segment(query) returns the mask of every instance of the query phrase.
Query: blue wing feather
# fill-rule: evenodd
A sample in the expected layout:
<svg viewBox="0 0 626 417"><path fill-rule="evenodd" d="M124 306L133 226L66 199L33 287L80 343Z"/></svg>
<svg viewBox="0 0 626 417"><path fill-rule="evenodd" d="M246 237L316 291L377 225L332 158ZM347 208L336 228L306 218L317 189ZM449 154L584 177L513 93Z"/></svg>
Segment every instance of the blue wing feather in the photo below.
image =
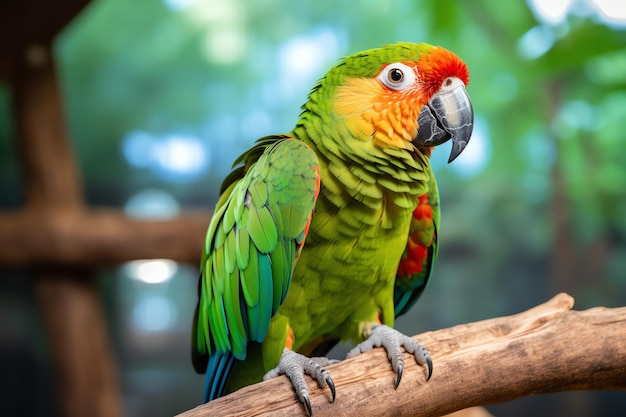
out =
<svg viewBox="0 0 626 417"><path fill-rule="evenodd" d="M210 356L207 363L204 388L203 401L206 402L219 397L223 395L225 391L235 358L230 351L222 354L215 353Z"/></svg>

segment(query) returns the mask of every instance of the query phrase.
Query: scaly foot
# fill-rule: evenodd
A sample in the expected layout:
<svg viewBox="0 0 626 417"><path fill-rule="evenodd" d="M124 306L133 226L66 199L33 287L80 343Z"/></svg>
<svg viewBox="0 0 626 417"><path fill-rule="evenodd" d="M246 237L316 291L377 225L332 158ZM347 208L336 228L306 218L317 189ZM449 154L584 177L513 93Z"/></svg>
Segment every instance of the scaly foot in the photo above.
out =
<svg viewBox="0 0 626 417"><path fill-rule="evenodd" d="M377 347L384 347L391 362L393 370L396 374L395 388L397 389L403 375L404 361L400 347L403 347L408 353L413 354L418 364L421 365L427 364L428 370L426 381L430 380L433 370L432 360L427 350L413 339L392 328L385 325L374 325L368 338L348 352L347 357L349 358Z"/></svg>
<svg viewBox="0 0 626 417"><path fill-rule="evenodd" d="M305 373L316 379L320 387L324 388L327 384L331 391L332 397L331 402L334 402L336 394L334 383L329 373L322 367L335 362L323 357L318 357L310 358L285 348L281 356L278 366L268 372L264 375L263 379L267 380L283 374L287 375L291 381L299 399L305 406L310 417L312 414L312 410L310 402L308 386L304 378Z"/></svg>

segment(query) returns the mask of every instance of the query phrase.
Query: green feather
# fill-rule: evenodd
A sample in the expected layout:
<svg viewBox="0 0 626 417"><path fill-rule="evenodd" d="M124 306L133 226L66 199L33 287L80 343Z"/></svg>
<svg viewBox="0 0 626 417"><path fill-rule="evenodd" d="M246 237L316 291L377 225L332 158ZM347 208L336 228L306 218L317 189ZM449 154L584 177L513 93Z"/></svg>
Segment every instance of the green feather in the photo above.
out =
<svg viewBox="0 0 626 417"><path fill-rule="evenodd" d="M267 255L259 255L259 274L260 280L259 289L260 301L258 304L257 319L259 322L257 335L253 340L260 342L264 339L268 329L271 316L276 312L273 309L273 289L274 285L273 281L270 257Z"/></svg>
<svg viewBox="0 0 626 417"><path fill-rule="evenodd" d="M222 296L217 299L213 299L209 306L210 309L209 314L209 319L213 329L213 337L217 351L220 352L226 352L231 350L231 346L228 337L227 325Z"/></svg>
<svg viewBox="0 0 626 417"><path fill-rule="evenodd" d="M249 246L250 242L250 238L247 229L236 228L235 235L236 236L235 251L237 263L237 267L241 270L243 270L247 268L249 261L250 250Z"/></svg>
<svg viewBox="0 0 626 417"><path fill-rule="evenodd" d="M237 187L236 194L233 199L234 200L231 206L233 206L233 216L235 220L240 227L244 227L240 224L246 217L245 212L247 209L245 198L247 193L245 192L245 188L241 187ZM236 185L240 185L240 183Z"/></svg>
<svg viewBox="0 0 626 417"><path fill-rule="evenodd" d="M268 253L274 249L277 243L278 237L278 233L271 214L267 206L265 206L258 208L250 208L250 214L248 224L248 229L252 240L257 248L258 251L262 253Z"/></svg>
<svg viewBox="0 0 626 417"><path fill-rule="evenodd" d="M412 188L410 184L396 180L388 178L380 178L378 182L381 186L395 193L401 193L410 192ZM411 180L408 178L407 176L407 180Z"/></svg>
<svg viewBox="0 0 626 417"><path fill-rule="evenodd" d="M302 229L301 220L298 215L297 209L292 205L279 205L278 208L280 214L280 218L282 223L282 228L285 238L294 238L300 233Z"/></svg>
<svg viewBox="0 0 626 417"><path fill-rule="evenodd" d="M207 284L207 279L210 284L210 277L212 273L213 269L212 262L213 264L213 258L214 257L210 256L205 259L201 275L204 283L202 286L202 295L205 300L210 300L213 296L212 292L213 286Z"/></svg>
<svg viewBox="0 0 626 417"><path fill-rule="evenodd" d="M259 304L259 277L258 256L255 247L250 244L248 253L249 262L247 268L240 273L242 273L241 278L242 290L247 304L250 309ZM258 332L251 329L251 333L255 334Z"/></svg>
<svg viewBox="0 0 626 417"><path fill-rule="evenodd" d="M252 204L256 207L260 207L264 206L267 202L268 196L267 184L263 182L259 181L255 181L249 189L249 192L252 200Z"/></svg>
<svg viewBox="0 0 626 417"><path fill-rule="evenodd" d="M208 304L212 298L211 290L210 285L206 284L202 285L201 300L199 307L198 315L199 315L198 319L200 323L209 323L209 311ZM199 351L203 353L207 351L205 350L210 350L211 346L210 340L211 338L210 327L205 326L201 326L198 335L198 339L197 343L204 348Z"/></svg>
<svg viewBox="0 0 626 417"><path fill-rule="evenodd" d="M237 223L236 223L238 228L242 229L247 228L250 215L250 210L247 206L242 206L241 215L242 216L238 217Z"/></svg>
<svg viewBox="0 0 626 417"><path fill-rule="evenodd" d="M284 246L284 242L280 242L271 255L271 272L273 279L273 296L272 315L275 314L283 300L284 287L288 285L291 272L290 268L285 267L288 261L285 257Z"/></svg>
<svg viewBox="0 0 626 417"><path fill-rule="evenodd" d="M229 275L233 272L237 263L236 248L236 231L230 231L227 236L224 247L224 260L226 271Z"/></svg>
<svg viewBox="0 0 626 417"><path fill-rule="evenodd" d="M246 356L246 333L242 317L241 311L239 285L239 271L235 270L230 275L229 279L226 278L224 302L226 315L233 355L240 360L244 360Z"/></svg>
<svg viewBox="0 0 626 417"><path fill-rule="evenodd" d="M343 190L351 190L358 186L361 181L360 179L347 170L344 164L340 165L330 163L328 167L330 172L342 185Z"/></svg>
<svg viewBox="0 0 626 417"><path fill-rule="evenodd" d="M213 243L213 248L216 249L221 248L226 238L226 232L222 229L224 228L217 228L214 238Z"/></svg>
<svg viewBox="0 0 626 417"><path fill-rule="evenodd" d="M215 249L213 255L213 276L212 278L213 292L220 296L224 293L224 279L227 275L224 258L224 246L219 246L221 247Z"/></svg>
<svg viewBox="0 0 626 417"><path fill-rule="evenodd" d="M353 165L349 167L349 169L355 176L369 184L375 184L377 181L375 177L369 172L361 166L359 165Z"/></svg>
<svg viewBox="0 0 626 417"><path fill-rule="evenodd" d="M223 215L222 227L222 231L223 233L227 233L232 229L234 225L236 220L236 216L235 215L236 213L234 205L229 204Z"/></svg>
<svg viewBox="0 0 626 417"><path fill-rule="evenodd" d="M416 205L416 200L415 196L407 193L402 193L400 194L393 194L392 200L395 205L401 208L406 209L413 210Z"/></svg>
<svg viewBox="0 0 626 417"><path fill-rule="evenodd" d="M271 184L274 190L274 195L278 198L277 203L284 203L289 200L289 195L282 192L285 188L287 188L291 179L285 176L274 176L271 180Z"/></svg>
<svg viewBox="0 0 626 417"><path fill-rule="evenodd" d="M211 221L208 228L206 237L205 242L205 253L208 254L210 253L213 247L214 243L215 231L219 223L217 222ZM216 210L212 218L220 218L223 214L227 207L228 206L222 206Z"/></svg>

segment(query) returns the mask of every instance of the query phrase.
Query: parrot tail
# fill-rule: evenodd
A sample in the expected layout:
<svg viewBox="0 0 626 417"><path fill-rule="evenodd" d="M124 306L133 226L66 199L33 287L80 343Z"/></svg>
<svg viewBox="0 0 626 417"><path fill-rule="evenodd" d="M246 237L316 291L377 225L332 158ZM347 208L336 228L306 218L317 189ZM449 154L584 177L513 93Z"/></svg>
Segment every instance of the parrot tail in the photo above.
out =
<svg viewBox="0 0 626 417"><path fill-rule="evenodd" d="M204 390L204 401L205 403L214 399L218 398L223 395L230 375L235 358L231 352L220 353L214 352L209 358L206 371Z"/></svg>

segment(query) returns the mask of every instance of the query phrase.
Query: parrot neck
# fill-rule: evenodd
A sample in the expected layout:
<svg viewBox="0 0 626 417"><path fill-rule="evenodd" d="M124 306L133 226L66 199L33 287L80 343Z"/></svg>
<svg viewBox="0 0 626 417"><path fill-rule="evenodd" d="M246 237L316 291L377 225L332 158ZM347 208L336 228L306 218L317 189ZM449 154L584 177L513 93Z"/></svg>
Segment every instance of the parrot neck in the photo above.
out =
<svg viewBox="0 0 626 417"><path fill-rule="evenodd" d="M323 123L319 116L306 107L299 122L291 135L303 141L316 152L320 164L321 186L320 194L338 209L357 206L380 213L384 212L413 211L417 203L417 197L427 192L430 179L430 165L428 157L418 150L411 151L399 148L377 146L373 140L367 141L348 136L345 131L343 135L335 131L328 131L329 122Z"/></svg>

